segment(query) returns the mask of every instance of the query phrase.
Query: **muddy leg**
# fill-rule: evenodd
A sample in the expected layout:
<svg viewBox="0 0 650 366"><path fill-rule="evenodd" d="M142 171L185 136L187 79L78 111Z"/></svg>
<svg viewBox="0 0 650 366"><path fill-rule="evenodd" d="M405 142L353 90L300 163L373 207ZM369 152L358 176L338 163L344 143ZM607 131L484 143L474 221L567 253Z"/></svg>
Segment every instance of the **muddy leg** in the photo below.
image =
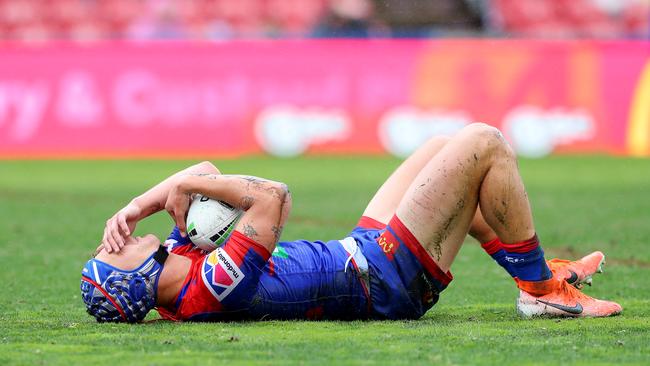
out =
<svg viewBox="0 0 650 366"><path fill-rule="evenodd" d="M473 124L463 129L446 144L425 166L410 185L397 209L397 215L429 253L443 271L448 270L468 232L479 202L486 222L505 243L513 243L527 240L534 235L534 227L526 194L518 172L515 155L498 130L485 124Z"/></svg>

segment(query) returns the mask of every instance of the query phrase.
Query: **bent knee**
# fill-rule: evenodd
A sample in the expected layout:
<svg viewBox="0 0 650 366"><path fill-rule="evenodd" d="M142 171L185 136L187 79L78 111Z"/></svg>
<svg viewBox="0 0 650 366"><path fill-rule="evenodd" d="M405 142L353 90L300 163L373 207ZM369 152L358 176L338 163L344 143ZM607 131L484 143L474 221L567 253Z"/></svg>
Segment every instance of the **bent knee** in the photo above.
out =
<svg viewBox="0 0 650 366"><path fill-rule="evenodd" d="M498 128L484 123L472 123L461 130L461 132L480 152L488 154L503 153L510 155L515 154Z"/></svg>
<svg viewBox="0 0 650 366"><path fill-rule="evenodd" d="M476 122L468 125L464 127L461 131L475 137L485 139L489 139L496 138L503 139L502 135L499 129L495 127L485 123L480 122Z"/></svg>

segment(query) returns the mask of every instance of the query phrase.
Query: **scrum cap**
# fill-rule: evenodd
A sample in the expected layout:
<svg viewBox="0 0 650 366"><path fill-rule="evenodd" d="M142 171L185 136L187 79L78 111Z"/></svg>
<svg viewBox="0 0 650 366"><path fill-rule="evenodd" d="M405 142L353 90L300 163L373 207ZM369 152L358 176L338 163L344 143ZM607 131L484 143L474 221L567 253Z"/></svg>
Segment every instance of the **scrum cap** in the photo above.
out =
<svg viewBox="0 0 650 366"><path fill-rule="evenodd" d="M81 295L89 314L95 317L98 322L125 322L134 323L142 320L155 305L156 301L158 281L165 261L168 255L166 248L161 245L158 249L137 268L130 271L125 271L93 258L87 262L82 271L81 286Z"/></svg>

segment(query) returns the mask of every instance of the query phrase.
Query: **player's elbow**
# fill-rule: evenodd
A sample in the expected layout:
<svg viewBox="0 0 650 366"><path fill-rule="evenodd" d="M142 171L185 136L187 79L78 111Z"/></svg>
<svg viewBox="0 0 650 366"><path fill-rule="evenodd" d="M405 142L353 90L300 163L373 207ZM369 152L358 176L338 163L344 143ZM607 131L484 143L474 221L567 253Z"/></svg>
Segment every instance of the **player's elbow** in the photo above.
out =
<svg viewBox="0 0 650 366"><path fill-rule="evenodd" d="M291 193L287 185L283 183L275 183L274 186L274 192L272 195L273 198L271 202L267 212L272 215L276 214L278 215L276 219L277 223L276 226L281 228L284 224L288 217L292 207L292 200Z"/></svg>
<svg viewBox="0 0 650 366"><path fill-rule="evenodd" d="M219 170L212 162L208 161L202 161L196 165L197 167L201 172L201 173L208 174L222 174Z"/></svg>
<svg viewBox="0 0 650 366"><path fill-rule="evenodd" d="M263 197L261 197L261 201L269 208L277 207L281 207L291 203L291 194L287 185L283 183L279 182L266 182Z"/></svg>
<svg viewBox="0 0 650 366"><path fill-rule="evenodd" d="M292 202L292 198L291 193L288 186L286 184L282 183L280 188L282 191L282 201L284 206L292 207L291 206Z"/></svg>
<svg viewBox="0 0 650 366"><path fill-rule="evenodd" d="M272 187L272 196L279 202L286 202L286 200L290 200L291 199L291 195L288 187L285 183L279 182L273 182Z"/></svg>

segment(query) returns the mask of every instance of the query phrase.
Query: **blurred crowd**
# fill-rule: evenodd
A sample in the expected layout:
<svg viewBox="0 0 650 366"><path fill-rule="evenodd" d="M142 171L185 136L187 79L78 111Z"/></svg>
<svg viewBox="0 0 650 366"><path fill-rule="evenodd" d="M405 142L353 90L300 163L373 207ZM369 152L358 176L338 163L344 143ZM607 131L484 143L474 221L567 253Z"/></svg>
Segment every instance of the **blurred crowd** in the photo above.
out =
<svg viewBox="0 0 650 366"><path fill-rule="evenodd" d="M78 40L129 39L204 39L338 37L514 37L561 38L650 38L650 0L47 0L0 0L0 39L30 41L67 39Z"/></svg>

